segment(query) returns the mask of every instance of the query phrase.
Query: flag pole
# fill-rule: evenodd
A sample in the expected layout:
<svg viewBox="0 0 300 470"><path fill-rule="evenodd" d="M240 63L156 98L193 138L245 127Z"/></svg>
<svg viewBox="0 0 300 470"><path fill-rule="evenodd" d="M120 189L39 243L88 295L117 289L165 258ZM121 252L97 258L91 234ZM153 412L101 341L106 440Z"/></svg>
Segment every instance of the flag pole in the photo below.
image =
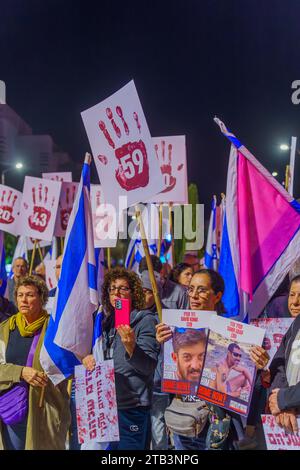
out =
<svg viewBox="0 0 300 470"><path fill-rule="evenodd" d="M128 270L131 270L133 263L135 255L135 245L132 250L131 256L129 262L128 266Z"/></svg>
<svg viewBox="0 0 300 470"><path fill-rule="evenodd" d="M33 274L32 273L34 260L35 259L36 247L37 241L35 238L34 243L31 259L30 267L29 271L29 275Z"/></svg>
<svg viewBox="0 0 300 470"><path fill-rule="evenodd" d="M111 249L109 246L107 249L107 264L108 270L111 270Z"/></svg>
<svg viewBox="0 0 300 470"><path fill-rule="evenodd" d="M63 237L60 237L60 242L61 250L61 254L63 254L64 246L64 241Z"/></svg>
<svg viewBox="0 0 300 470"><path fill-rule="evenodd" d="M176 265L175 258L174 238L174 235L172 213L173 203L169 203L169 223L171 238L171 248L173 268Z"/></svg>
<svg viewBox="0 0 300 470"><path fill-rule="evenodd" d="M39 254L41 261L42 264L44 264L43 261L43 257L42 252L40 247L39 242L37 242L37 246Z"/></svg>
<svg viewBox="0 0 300 470"><path fill-rule="evenodd" d="M290 184L289 186L290 174L290 165L286 165L285 178L285 187L286 191L289 191L289 188Z"/></svg>
<svg viewBox="0 0 300 470"><path fill-rule="evenodd" d="M150 280L152 288L158 315L160 322L162 321L162 308L161 303L158 292L157 285L155 277L152 263L149 250L148 243L145 232L145 230L141 215L140 209L136 205L136 215L140 230L143 247L146 258L147 265L149 273Z"/></svg>
<svg viewBox="0 0 300 470"><path fill-rule="evenodd" d="M161 202L159 205L159 233L158 244L157 251L157 255L159 258L161 253L162 237L162 224L163 216L162 218L163 212L163 205Z"/></svg>
<svg viewBox="0 0 300 470"><path fill-rule="evenodd" d="M290 155L289 174L289 178L287 190L290 194L292 197L293 195L294 178L295 160L296 152L297 138L292 136L291 138Z"/></svg>

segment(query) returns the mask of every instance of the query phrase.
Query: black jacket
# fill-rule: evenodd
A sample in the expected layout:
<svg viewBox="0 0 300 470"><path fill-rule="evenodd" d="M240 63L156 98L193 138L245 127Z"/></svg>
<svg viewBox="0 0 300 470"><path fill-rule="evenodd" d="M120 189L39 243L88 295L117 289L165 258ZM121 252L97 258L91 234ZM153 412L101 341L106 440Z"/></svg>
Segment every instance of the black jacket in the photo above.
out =
<svg viewBox="0 0 300 470"><path fill-rule="evenodd" d="M280 346L275 355L270 365L271 377L271 390L278 388L280 389L278 396L278 405L281 410L286 410L292 408L300 408L300 382L293 386L289 386L286 375L286 370L293 343L300 328L300 314L294 321L285 335Z"/></svg>

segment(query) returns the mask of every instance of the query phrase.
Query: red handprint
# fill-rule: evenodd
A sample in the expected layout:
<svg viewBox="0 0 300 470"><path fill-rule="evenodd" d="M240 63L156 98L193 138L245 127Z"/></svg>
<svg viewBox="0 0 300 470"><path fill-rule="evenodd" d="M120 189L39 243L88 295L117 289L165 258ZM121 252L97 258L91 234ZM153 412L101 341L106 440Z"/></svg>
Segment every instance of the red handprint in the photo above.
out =
<svg viewBox="0 0 300 470"><path fill-rule="evenodd" d="M38 199L36 196L36 189L34 186L32 189L32 198L34 206L33 209L33 214L28 218L29 226L34 230L41 232L41 233L45 231L48 225L49 221L51 217L51 211L42 206L41 205L43 202L45 205L49 205L48 196L48 188L46 185L44 188L44 197L42 194L43 185L40 182L38 189ZM50 206L53 207L55 199L54 196L51 202L50 201ZM36 205L39 203L40 205Z"/></svg>
<svg viewBox="0 0 300 470"><path fill-rule="evenodd" d="M3 190L2 195L0 201L0 222L6 224L10 224L14 222L15 218L13 215L13 209L17 199L17 195L12 196L14 191L10 190ZM7 193L7 198L6 196Z"/></svg>
<svg viewBox="0 0 300 470"><path fill-rule="evenodd" d="M157 144L154 146L157 159L160 164L161 174L162 172L165 187L163 191L160 191L163 193L171 191L175 187L176 183L176 178L172 174L172 151L173 147L171 143L168 146L168 155L166 158L165 151L166 144L164 140L161 141L161 152L159 156L159 145ZM177 167L177 172L183 169L183 163Z"/></svg>
<svg viewBox="0 0 300 470"><path fill-rule="evenodd" d="M118 148L117 149L113 139L105 123L102 119L99 123L99 127L110 147L112 147L115 151L115 155L118 160L118 168L115 174L118 182L122 188L128 191L147 186L149 179L149 167L146 148L144 142L141 140L127 143ZM129 137L130 131L128 125L124 117L121 106L117 106L115 110L121 121L120 127L118 126L114 117L111 108L106 108L106 114L117 138L120 139L122 135L121 127L123 127L125 134ZM141 127L138 115L135 111L133 115L139 133L141 133ZM107 164L107 157L103 155L99 155L98 158L101 163L105 165Z"/></svg>
<svg viewBox="0 0 300 470"><path fill-rule="evenodd" d="M63 209L61 205L61 200L59 204L60 206L60 221L62 230L66 231L69 220L69 218L71 213L75 198L77 189L77 186L74 184L71 188L69 185L66 189L65 194L65 205Z"/></svg>

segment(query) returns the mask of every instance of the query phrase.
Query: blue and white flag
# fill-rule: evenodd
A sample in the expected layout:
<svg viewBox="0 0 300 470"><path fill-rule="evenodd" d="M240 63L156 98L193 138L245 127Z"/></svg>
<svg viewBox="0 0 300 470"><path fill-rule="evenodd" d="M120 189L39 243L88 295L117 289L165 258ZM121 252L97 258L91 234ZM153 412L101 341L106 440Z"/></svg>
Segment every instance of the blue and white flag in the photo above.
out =
<svg viewBox="0 0 300 470"><path fill-rule="evenodd" d="M102 327L103 315L102 311L99 310L96 315L94 323L93 337L92 342L92 352L95 359L96 363L100 362L104 360L103 354L102 343Z"/></svg>
<svg viewBox="0 0 300 470"><path fill-rule="evenodd" d="M205 267L217 271L218 267L218 261L219 255L218 257L217 242L217 199L215 195L213 196L212 205L210 219L209 224L205 254Z"/></svg>
<svg viewBox="0 0 300 470"><path fill-rule="evenodd" d="M139 264L141 260L145 255L141 237L137 221L136 223L133 235L129 244L125 261L125 266L126 268L138 273ZM157 247L156 240L148 240L148 245L150 254L157 255Z"/></svg>
<svg viewBox="0 0 300 470"><path fill-rule="evenodd" d="M98 308L97 280L90 199L90 156L86 155L80 183L67 228L61 272L57 288L52 315L49 323L40 357L41 364L53 383L57 384L72 373L74 366L80 364L81 359L91 352L93 333L93 314Z"/></svg>
<svg viewBox="0 0 300 470"><path fill-rule="evenodd" d="M12 267L15 260L15 259L19 258L23 258L28 262L27 242L27 240L26 236L21 235L18 240L14 253L12 261L11 270L9 274L9 278L13 278L13 274Z"/></svg>
<svg viewBox="0 0 300 470"><path fill-rule="evenodd" d="M4 237L4 233L2 230L0 233L0 278L1 282L0 289L0 294L1 296L5 296L5 294L7 286L7 276L5 260L5 254Z"/></svg>

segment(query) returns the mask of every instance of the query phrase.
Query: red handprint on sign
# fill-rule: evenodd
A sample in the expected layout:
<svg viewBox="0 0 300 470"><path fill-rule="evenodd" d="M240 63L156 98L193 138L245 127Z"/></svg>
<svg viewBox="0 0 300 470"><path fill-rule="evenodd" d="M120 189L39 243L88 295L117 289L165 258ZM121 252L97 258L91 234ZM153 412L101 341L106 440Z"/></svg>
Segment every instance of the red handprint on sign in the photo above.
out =
<svg viewBox="0 0 300 470"><path fill-rule="evenodd" d="M172 144L168 144L168 153L167 158L165 154L166 152L166 144L163 139L161 142L161 151L159 154L159 145L157 144L154 146L157 159L160 164L161 174L162 172L165 187L163 191L160 191L163 193L171 191L175 187L176 183L176 178L172 174L173 170L172 165L172 152L173 148ZM182 170L184 164L180 164L177 168L177 172L178 171Z"/></svg>
<svg viewBox="0 0 300 470"><path fill-rule="evenodd" d="M54 196L49 205L48 196L48 188L46 185L44 188L44 195L42 194L43 186L42 184L39 184L38 190L38 194L36 194L37 191L35 187L32 187L32 198L34 206L33 207L33 213L28 219L29 225L31 229L39 231L41 233L45 231L48 225L49 221L51 217L51 211L46 208L47 206L53 207L55 199ZM28 206L24 204L25 207ZM44 204L44 206L41 205Z"/></svg>
<svg viewBox="0 0 300 470"><path fill-rule="evenodd" d="M71 213L75 198L77 189L77 187L74 183L71 188L69 185L66 189L65 194L65 203L63 208L60 201L59 203L60 209L60 221L62 230L66 231L69 220L69 218Z"/></svg>
<svg viewBox="0 0 300 470"><path fill-rule="evenodd" d="M99 127L110 147L114 149L116 157L118 161L118 168L115 174L118 182L122 188L128 191L147 186L149 179L149 168L146 147L142 140L129 142L116 149L115 143L105 122L102 119L99 123ZM111 108L106 108L106 115L117 139L122 138L122 132L121 130L122 126L127 137L131 134L127 123L124 117L121 106L117 106L115 110L121 122L118 126ZM141 123L140 125L138 114L134 111L133 116L139 133L141 133ZM99 155L98 160L105 165L107 164L107 157L103 155Z"/></svg>
<svg viewBox="0 0 300 470"><path fill-rule="evenodd" d="M6 224L10 224L14 222L15 218L13 215L13 209L17 199L17 195L12 196L14 191L10 190L3 190L0 200L0 222Z"/></svg>

